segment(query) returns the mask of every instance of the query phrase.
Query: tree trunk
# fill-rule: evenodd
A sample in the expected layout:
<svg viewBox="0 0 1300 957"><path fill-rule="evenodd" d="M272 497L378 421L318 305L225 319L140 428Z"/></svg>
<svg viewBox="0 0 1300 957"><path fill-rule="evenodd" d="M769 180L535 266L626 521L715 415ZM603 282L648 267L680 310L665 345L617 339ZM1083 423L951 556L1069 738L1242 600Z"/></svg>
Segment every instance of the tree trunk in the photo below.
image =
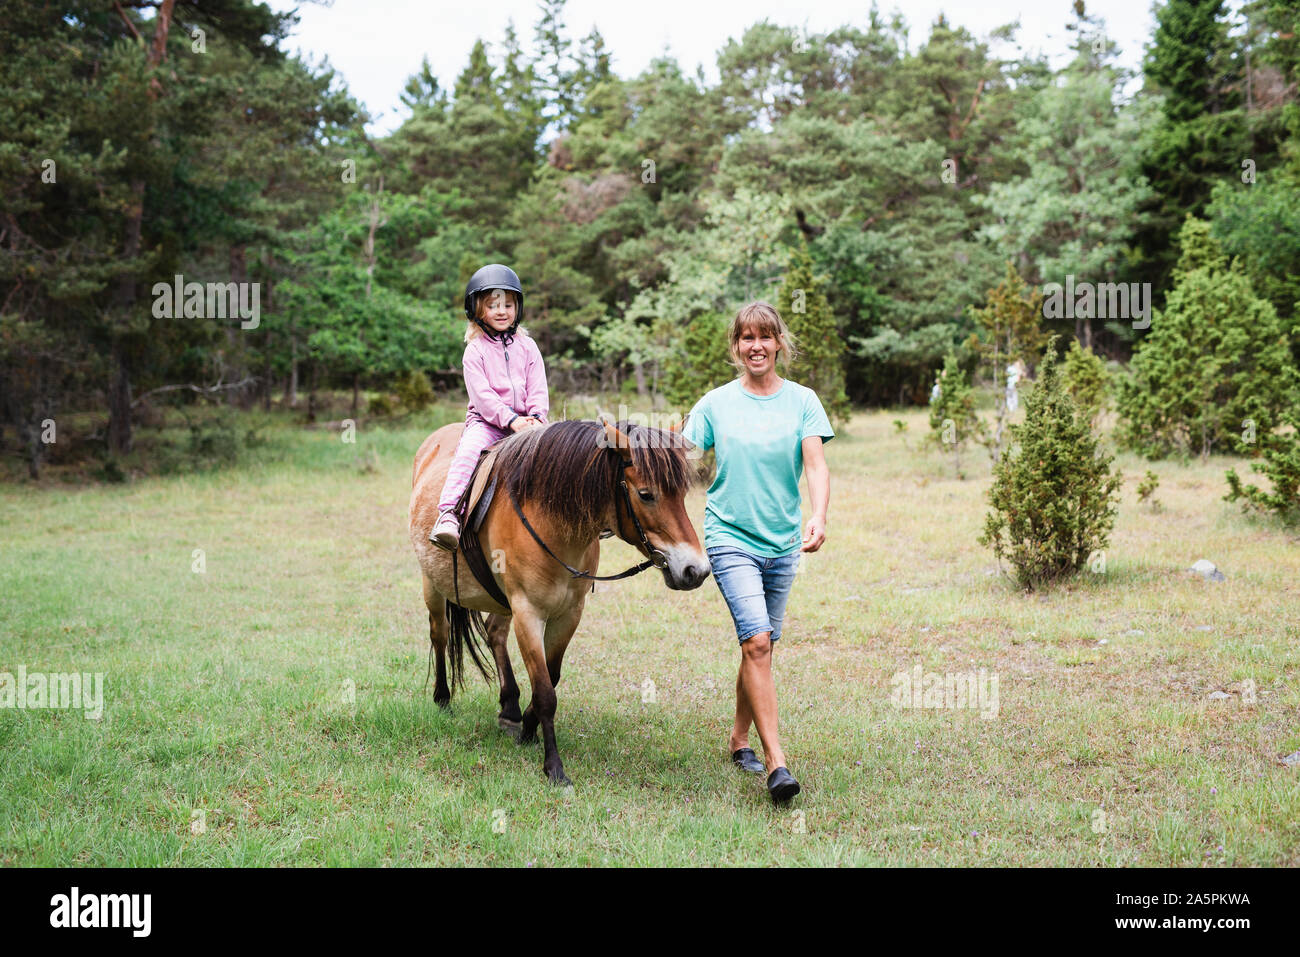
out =
<svg viewBox="0 0 1300 957"><path fill-rule="evenodd" d="M318 369L318 364L314 359L311 363L311 367L309 379L309 389L307 421L314 423L316 419L317 393Z"/></svg>
<svg viewBox="0 0 1300 957"><path fill-rule="evenodd" d="M359 371L354 371L353 378L353 386L351 412L353 418L357 417L359 400L359 387L360 375Z"/></svg>
<svg viewBox="0 0 1300 957"><path fill-rule="evenodd" d="M132 404L129 366L124 344L121 337L114 337L112 344L112 378L108 395L109 413L108 446L112 453L122 455L130 452L133 446L131 423L131 410Z"/></svg>
<svg viewBox="0 0 1300 957"><path fill-rule="evenodd" d="M273 388L271 351L272 345L272 339L269 329L264 335L263 377L262 388L263 411L269 413L272 408L272 396Z"/></svg>
<svg viewBox="0 0 1300 957"><path fill-rule="evenodd" d="M220 372L221 379L233 382L240 382L247 378L249 373L246 358L246 348L240 334L243 330L238 327L238 317L228 317L226 328L226 336L227 348L224 360L224 367ZM241 244L234 244L229 251L229 266L230 280L241 286L248 281L246 254L246 247ZM245 388L233 389L227 391L227 405L235 405L246 410L249 405L249 389Z"/></svg>
<svg viewBox="0 0 1300 957"><path fill-rule="evenodd" d="M263 367L262 395L263 399L263 411L270 413L272 406L272 394L273 388L272 371L272 359L273 337L268 327L264 332ZM266 279L265 300L265 309L269 314L273 308L273 286L272 275L273 257L269 250L264 252L263 262Z"/></svg>
<svg viewBox="0 0 1300 957"><path fill-rule="evenodd" d="M120 335L114 335L112 345L113 367L109 398L110 421L108 438L110 451L119 454L128 453L133 445L131 417L131 387L127 353ZM132 182L132 201L126 225L123 247L124 260L128 263L139 255L144 211L145 181L138 179ZM155 18L155 33L147 61L152 69L163 61L175 0L162 0ZM120 278L115 303L128 316L134 307L136 299L136 276L131 272L124 272ZM150 82L149 97L155 100L161 88L155 76Z"/></svg>
<svg viewBox="0 0 1300 957"><path fill-rule="evenodd" d="M284 394L284 404L291 408L296 408L298 400L299 369L297 347L297 341L294 328L291 323L289 333L291 358L289 374L286 379Z"/></svg>

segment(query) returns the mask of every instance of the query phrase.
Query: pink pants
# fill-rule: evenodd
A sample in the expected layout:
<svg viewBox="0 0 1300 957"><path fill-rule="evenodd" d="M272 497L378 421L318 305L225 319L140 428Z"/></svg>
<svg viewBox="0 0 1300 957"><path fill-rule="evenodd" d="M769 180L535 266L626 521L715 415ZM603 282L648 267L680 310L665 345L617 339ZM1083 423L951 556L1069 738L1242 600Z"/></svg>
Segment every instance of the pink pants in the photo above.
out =
<svg viewBox="0 0 1300 957"><path fill-rule="evenodd" d="M484 449L510 434L509 430L496 428L474 415L469 415L467 419L465 428L450 466L439 502L439 514L454 507L467 486L480 455Z"/></svg>

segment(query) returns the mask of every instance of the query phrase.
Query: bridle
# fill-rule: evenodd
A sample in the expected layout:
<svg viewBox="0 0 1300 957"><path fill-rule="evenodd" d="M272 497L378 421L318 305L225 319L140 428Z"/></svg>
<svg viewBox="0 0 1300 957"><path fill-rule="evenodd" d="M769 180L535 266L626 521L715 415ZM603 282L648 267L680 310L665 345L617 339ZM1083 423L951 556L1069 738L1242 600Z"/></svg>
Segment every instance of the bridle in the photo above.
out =
<svg viewBox="0 0 1300 957"><path fill-rule="evenodd" d="M513 489L509 489L510 499L519 518L536 543L551 557L569 571L572 577L600 581L620 580L637 574L651 567L663 569L668 565L668 559L664 552L651 545L647 535L634 510L626 479L622 476L617 483L622 496L615 499L615 511L616 525L620 523L617 504L622 501L631 517L640 541L640 546L649 557L646 561L615 575L597 576L574 568L557 556L541 538L526 518L515 496ZM631 459L620 457L624 473L634 465Z"/></svg>

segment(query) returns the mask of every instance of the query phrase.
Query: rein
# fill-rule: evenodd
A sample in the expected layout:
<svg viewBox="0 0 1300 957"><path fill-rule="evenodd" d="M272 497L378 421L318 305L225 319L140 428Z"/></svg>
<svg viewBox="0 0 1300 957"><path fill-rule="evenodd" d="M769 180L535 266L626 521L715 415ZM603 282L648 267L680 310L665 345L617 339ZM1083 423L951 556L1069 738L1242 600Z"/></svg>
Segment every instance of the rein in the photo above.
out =
<svg viewBox="0 0 1300 957"><path fill-rule="evenodd" d="M526 518L514 494L513 489L508 488L510 499L519 518L536 543L551 557L569 571L572 577L588 579L594 581L611 581L623 579L637 574L651 567L664 568L667 564L667 556L660 550L652 546L633 508L626 480L620 479L618 485L625 505L637 531L642 546L649 555L649 559L616 575L598 576L574 568L557 556L541 538ZM624 470L631 468L633 464L630 458L621 460ZM617 498L615 499L616 523L618 518Z"/></svg>

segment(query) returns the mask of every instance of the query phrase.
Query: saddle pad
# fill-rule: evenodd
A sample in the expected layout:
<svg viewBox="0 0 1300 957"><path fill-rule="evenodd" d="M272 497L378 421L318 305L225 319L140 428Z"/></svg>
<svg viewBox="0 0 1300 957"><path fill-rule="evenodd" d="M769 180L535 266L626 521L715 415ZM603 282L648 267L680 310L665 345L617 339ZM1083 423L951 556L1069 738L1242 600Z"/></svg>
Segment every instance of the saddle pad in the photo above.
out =
<svg viewBox="0 0 1300 957"><path fill-rule="evenodd" d="M463 527L468 527L467 519L472 516L487 486L499 448L499 442L487 448L480 456L473 473L468 488L468 497L462 500L464 504L458 503L457 512L461 515Z"/></svg>
<svg viewBox="0 0 1300 957"><path fill-rule="evenodd" d="M453 570L455 578L455 568L458 557L462 557L474 578L487 593L502 606L510 608L509 600L497 584L495 578L483 553L477 534L490 508L496 489L496 479L492 474L498 447L494 445L482 453L473 473L470 483L458 504L456 511L462 518L460 548L453 555ZM459 604L459 590L456 584L456 597Z"/></svg>

